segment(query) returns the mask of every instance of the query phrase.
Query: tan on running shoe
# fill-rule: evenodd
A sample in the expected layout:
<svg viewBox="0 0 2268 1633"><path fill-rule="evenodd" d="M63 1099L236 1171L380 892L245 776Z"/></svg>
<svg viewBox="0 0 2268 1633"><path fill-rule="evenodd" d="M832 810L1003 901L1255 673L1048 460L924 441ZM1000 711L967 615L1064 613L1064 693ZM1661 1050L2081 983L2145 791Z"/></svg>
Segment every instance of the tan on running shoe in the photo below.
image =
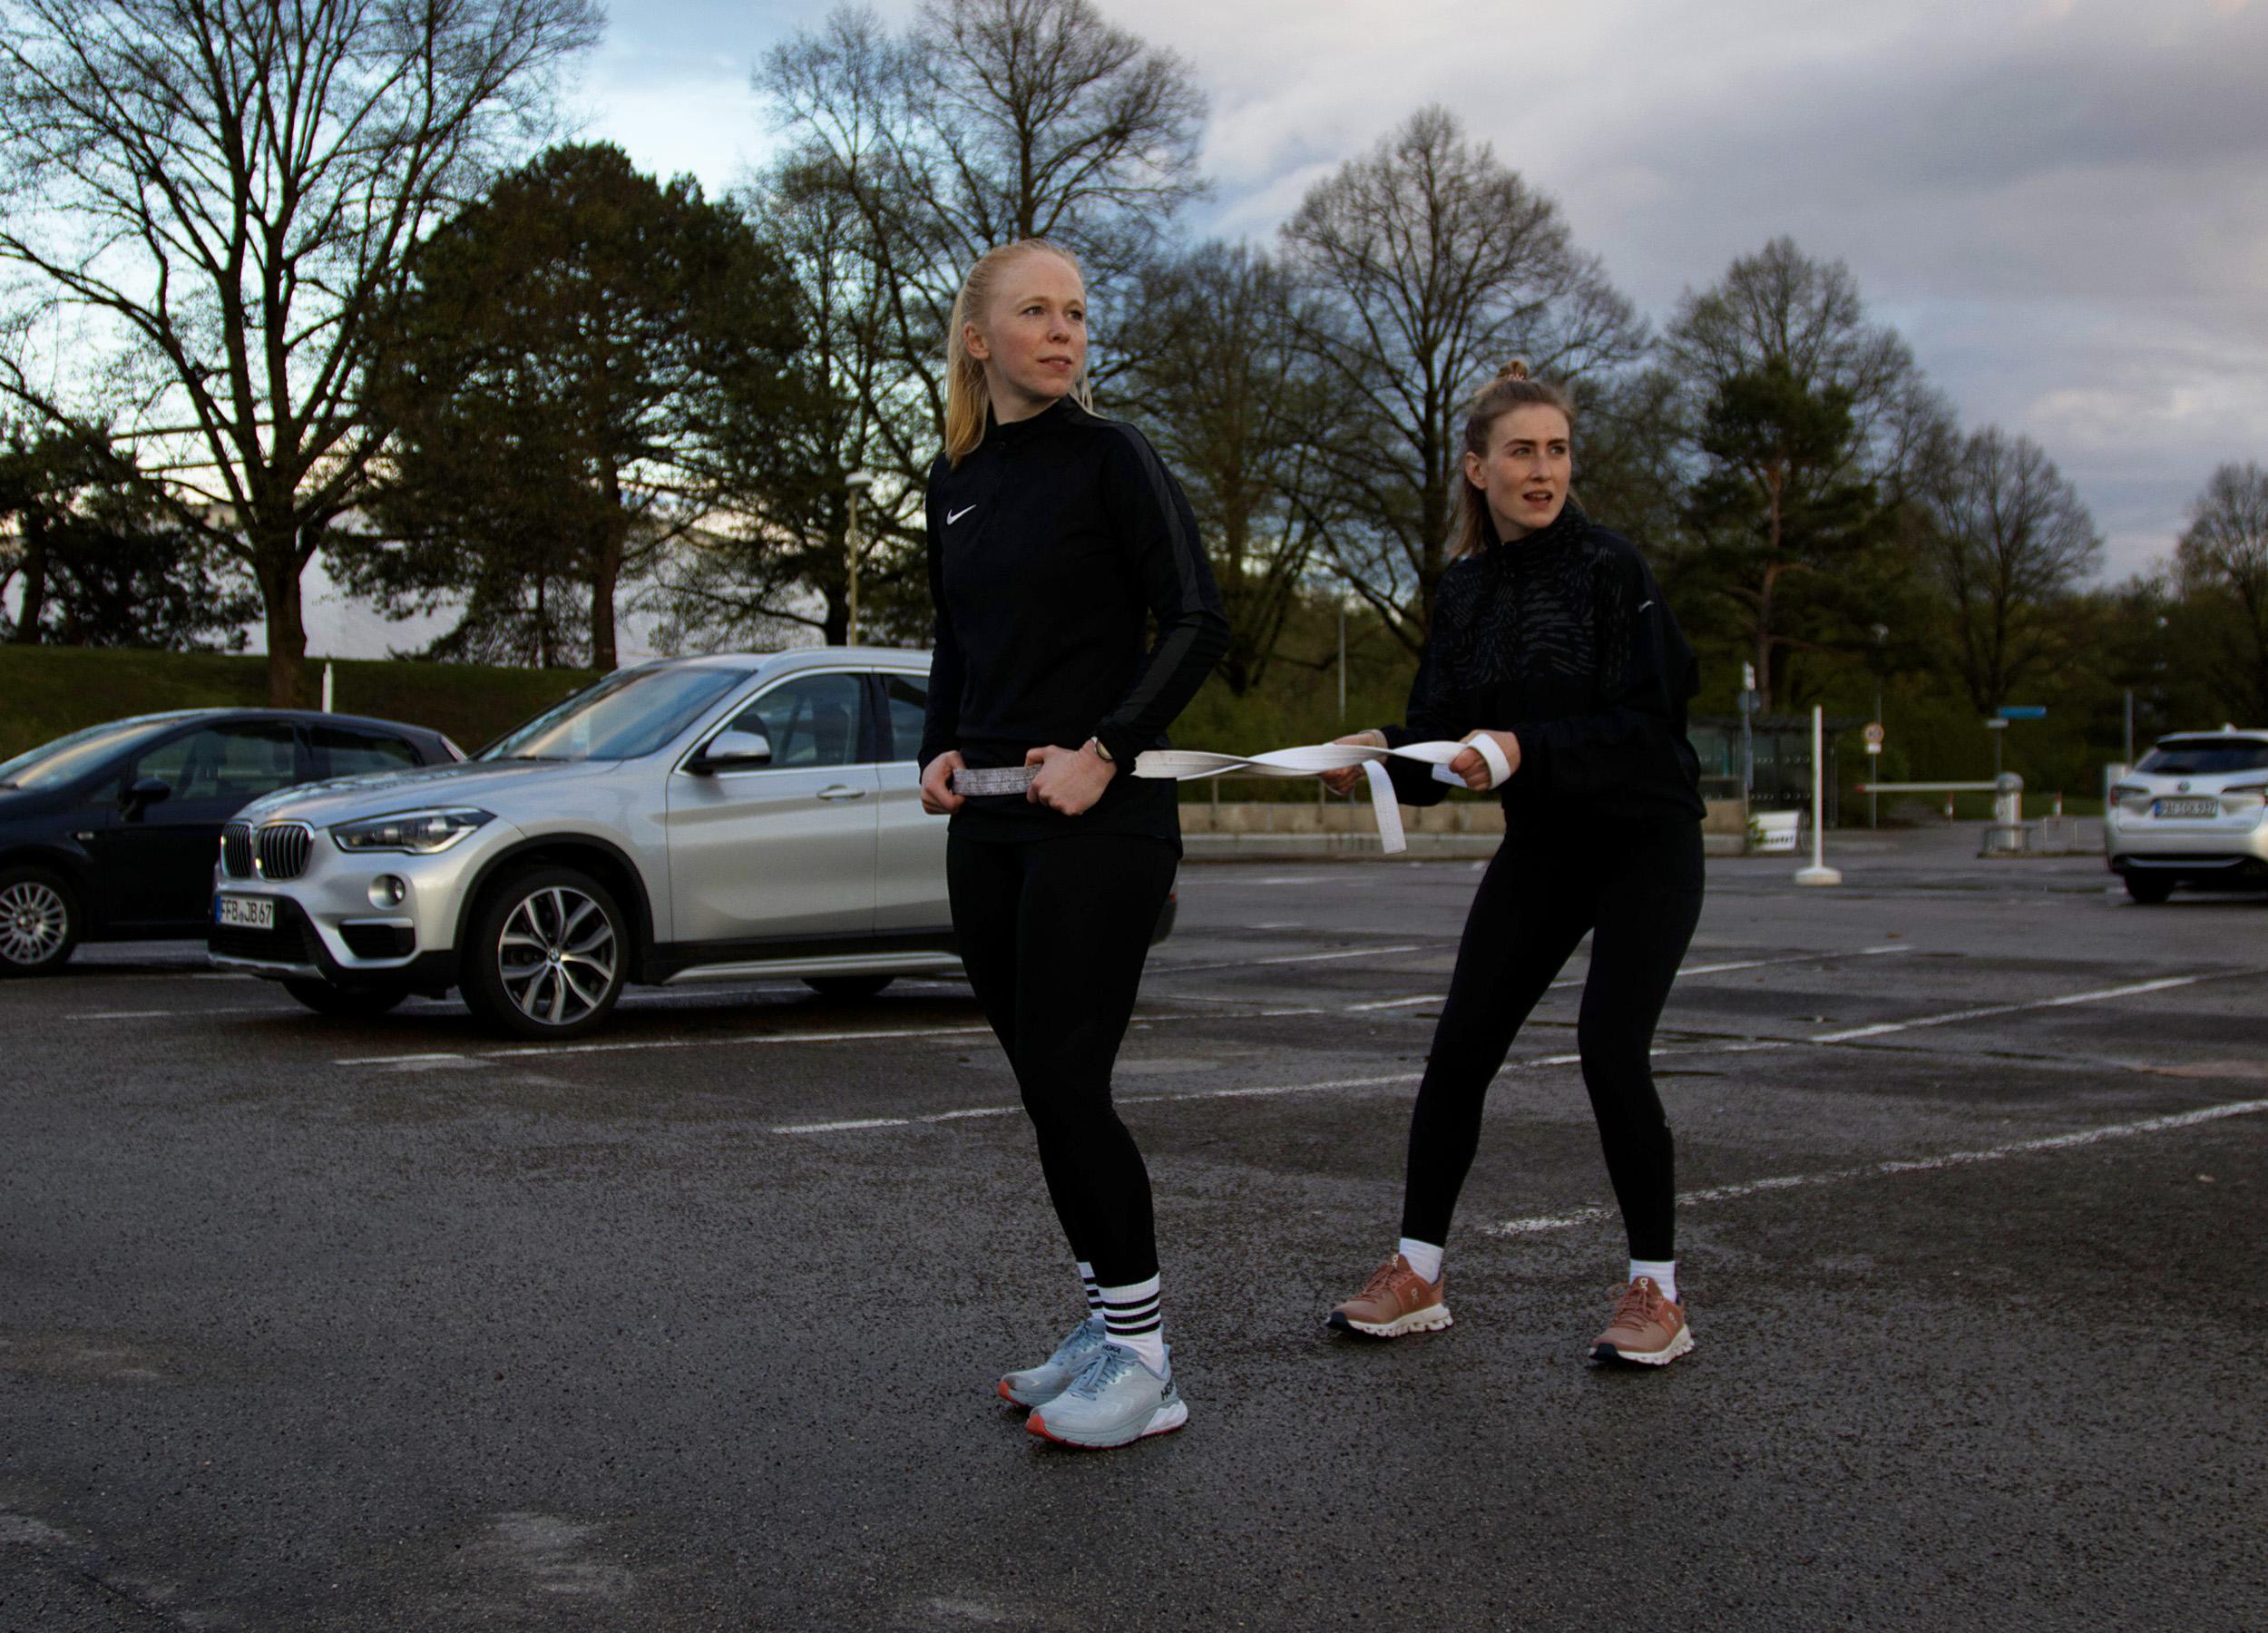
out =
<svg viewBox="0 0 2268 1633"><path fill-rule="evenodd" d="M1337 1305L1327 1319L1329 1327L1383 1338L1445 1328L1453 1324L1445 1301L1446 1275L1432 1284L1420 1277L1399 1251L1373 1274L1359 1295Z"/></svg>
<svg viewBox="0 0 2268 1633"><path fill-rule="evenodd" d="M1618 1301L1612 1321L1593 1343L1593 1362L1620 1361L1647 1365L1663 1366L1691 1350L1695 1346L1683 1306L1666 1298L1650 1276L1637 1276L1618 1291Z"/></svg>

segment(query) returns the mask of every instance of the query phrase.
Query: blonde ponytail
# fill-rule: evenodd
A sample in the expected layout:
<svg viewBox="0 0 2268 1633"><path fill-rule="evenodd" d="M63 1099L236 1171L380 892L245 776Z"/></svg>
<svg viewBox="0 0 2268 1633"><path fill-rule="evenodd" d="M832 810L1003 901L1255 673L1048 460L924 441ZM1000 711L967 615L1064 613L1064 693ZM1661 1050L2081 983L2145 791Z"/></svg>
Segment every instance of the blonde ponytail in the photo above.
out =
<svg viewBox="0 0 2268 1633"><path fill-rule="evenodd" d="M984 314L1001 269L1022 254L1037 251L1057 256L1083 279L1083 271L1075 254L1045 240L1031 237L988 250L970 269L953 303L947 338L943 441L948 462L955 466L982 443L989 415L990 401L982 362L968 352L965 331ZM1083 407L1091 407L1090 383L1083 367L1070 395Z"/></svg>

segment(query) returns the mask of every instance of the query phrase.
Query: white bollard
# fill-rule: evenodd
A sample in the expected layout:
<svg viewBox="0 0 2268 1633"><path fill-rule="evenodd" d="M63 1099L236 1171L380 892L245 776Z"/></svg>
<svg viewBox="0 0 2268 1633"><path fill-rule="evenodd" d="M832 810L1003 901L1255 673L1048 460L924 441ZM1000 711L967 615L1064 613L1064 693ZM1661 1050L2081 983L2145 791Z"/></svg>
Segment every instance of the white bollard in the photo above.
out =
<svg viewBox="0 0 2268 1633"><path fill-rule="evenodd" d="M327 660L324 668L322 683L321 711L327 713L333 712L334 683L333 664Z"/></svg>
<svg viewBox="0 0 2268 1633"><path fill-rule="evenodd" d="M1812 863L1795 873L1794 881L1802 885L1833 885L1842 883L1841 872L1825 865L1823 859L1823 706L1814 705L1813 734Z"/></svg>

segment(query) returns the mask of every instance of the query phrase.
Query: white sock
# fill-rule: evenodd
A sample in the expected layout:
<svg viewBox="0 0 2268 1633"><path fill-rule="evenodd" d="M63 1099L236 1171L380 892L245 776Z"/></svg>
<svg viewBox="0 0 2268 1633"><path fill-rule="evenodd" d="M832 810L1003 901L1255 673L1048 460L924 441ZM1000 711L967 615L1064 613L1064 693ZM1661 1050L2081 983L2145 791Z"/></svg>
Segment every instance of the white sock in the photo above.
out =
<svg viewBox="0 0 2268 1633"><path fill-rule="evenodd" d="M1441 1280L1445 1247L1403 1237L1399 1239L1398 1251L1418 1276L1429 1284L1436 1284Z"/></svg>
<svg viewBox="0 0 2268 1633"><path fill-rule="evenodd" d="M1134 1285L1099 1287L1109 1340L1132 1351L1152 1373L1165 1376L1168 1364L1163 1338L1159 1278L1155 1276Z"/></svg>
<svg viewBox="0 0 2268 1633"><path fill-rule="evenodd" d="M1674 1303L1678 1302L1676 1261L1645 1261L1633 1258L1629 1262L1629 1280L1635 1280L1643 1276L1653 1281L1665 1298Z"/></svg>
<svg viewBox="0 0 2268 1633"><path fill-rule="evenodd" d="M1102 1308L1102 1301L1090 1262L1077 1261L1077 1269L1081 1282L1083 1295L1090 1317L1100 1315Z"/></svg>

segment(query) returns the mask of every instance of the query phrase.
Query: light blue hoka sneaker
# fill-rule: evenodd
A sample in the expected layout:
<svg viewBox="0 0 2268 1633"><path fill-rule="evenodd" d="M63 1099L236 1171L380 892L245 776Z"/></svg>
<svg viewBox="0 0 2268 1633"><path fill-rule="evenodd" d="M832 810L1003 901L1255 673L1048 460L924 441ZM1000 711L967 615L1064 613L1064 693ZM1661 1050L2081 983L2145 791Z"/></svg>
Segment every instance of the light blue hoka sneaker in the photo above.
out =
<svg viewBox="0 0 2268 1633"><path fill-rule="evenodd" d="M1057 1443L1090 1450L1129 1445L1139 1439L1176 1431L1186 1423L1188 1411L1169 1377L1151 1373L1131 1350L1107 1340L1064 1393L1031 1413L1027 1431Z"/></svg>
<svg viewBox="0 0 2268 1633"><path fill-rule="evenodd" d="M999 1380L996 1392L1004 1400L1025 1408L1037 1407L1055 1399L1078 1377L1106 1341L1105 1321L1098 1312L1074 1327L1045 1362L1034 1368L1011 1373Z"/></svg>

